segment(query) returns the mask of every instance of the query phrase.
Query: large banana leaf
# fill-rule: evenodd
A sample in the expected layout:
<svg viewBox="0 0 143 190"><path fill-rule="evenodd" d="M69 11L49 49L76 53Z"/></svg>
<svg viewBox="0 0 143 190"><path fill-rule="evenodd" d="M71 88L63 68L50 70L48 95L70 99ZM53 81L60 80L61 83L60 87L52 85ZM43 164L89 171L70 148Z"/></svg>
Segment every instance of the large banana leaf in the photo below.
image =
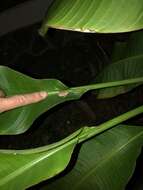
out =
<svg viewBox="0 0 143 190"><path fill-rule="evenodd" d="M124 121L138 114L143 112L143 106L122 115L95 128L94 127L88 128L83 128L78 131L69 137L55 144L35 149L27 150L16 150L0 150L0 189L3 190L8 190L6 189L14 190L18 188L20 190L24 189L40 182L47 179L52 177L60 172L65 169L65 168L69 162L71 155L76 144L81 142L112 127L119 123ZM47 166L47 171L46 169Z"/></svg>
<svg viewBox="0 0 143 190"><path fill-rule="evenodd" d="M72 190L123 190L131 177L135 168L136 163L136 159L137 159L141 151L143 144L143 128L135 126L127 126L121 125L105 132L95 137L82 145L77 161L73 169L69 173L62 177L49 184L45 187L40 190L54 190L52 189L65 190L67 189Z"/></svg>
<svg viewBox="0 0 143 190"><path fill-rule="evenodd" d="M124 42L116 44L115 49L113 53L113 61L117 61L109 65L97 76L96 81L97 82L104 82L115 81L132 78L143 76L143 31L139 32L137 32L131 35L127 43ZM143 83L143 80L142 83L128 86L114 87L115 88L102 89L98 91L98 98L108 98L116 96L127 92L138 86Z"/></svg>
<svg viewBox="0 0 143 190"><path fill-rule="evenodd" d="M143 0L119 0L121 1L113 0L67 0L55 0L48 12L40 32L44 35L50 27L54 28L84 32L112 33L125 32L137 30L143 28Z"/></svg>
<svg viewBox="0 0 143 190"><path fill-rule="evenodd" d="M27 188L44 180L50 178L54 176L65 169L68 164L72 154L73 150L77 143L81 143L82 142L115 126L126 120L143 112L143 106L140 107L119 116L96 127L84 127L80 129L76 132L63 140L51 145L39 148L32 149L26 150L0 150L0 190L14 190L18 188L18 190L22 190Z"/></svg>
<svg viewBox="0 0 143 190"><path fill-rule="evenodd" d="M96 89L105 88L113 86L118 86L128 84L137 83L143 81L143 77L141 78L137 78L133 80L120 81L102 84L95 84L81 87L69 88L65 85L59 81L54 79L40 80L34 79L22 74L10 69L6 67L0 66L0 89L4 90L7 96L15 95L16 94L29 93L31 92L44 90L48 92L48 98L42 102L39 103L26 106L0 114L0 134L18 134L23 132L27 130L38 116L51 108L63 102L80 98L80 96L89 90Z"/></svg>
<svg viewBox="0 0 143 190"><path fill-rule="evenodd" d="M60 172L65 169L65 168L69 162L70 159L74 148L78 141L77 137L80 132L80 130L66 139L58 143L40 148L28 150L19 151L13 150L0 150L0 189L3 190L25 190L26 188L38 183L44 180L52 177Z"/></svg>

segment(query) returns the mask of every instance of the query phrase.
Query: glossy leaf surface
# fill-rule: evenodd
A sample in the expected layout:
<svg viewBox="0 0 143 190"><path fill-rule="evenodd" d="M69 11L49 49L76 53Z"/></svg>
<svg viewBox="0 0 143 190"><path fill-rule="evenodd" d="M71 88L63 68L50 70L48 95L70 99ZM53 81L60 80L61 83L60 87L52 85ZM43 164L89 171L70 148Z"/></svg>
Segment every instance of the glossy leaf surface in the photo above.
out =
<svg viewBox="0 0 143 190"><path fill-rule="evenodd" d="M65 168L69 162L74 148L78 141L77 135L81 132L79 131L78 131L72 135L64 140L61 141L52 145L47 146L35 149L23 150L0 150L0 189L3 190L14 190L18 189L19 190L23 190L46 179L50 178L54 176L60 172L65 169Z"/></svg>
<svg viewBox="0 0 143 190"><path fill-rule="evenodd" d="M43 36L50 27L60 29L70 30L82 32L87 32L110 33L125 32L137 30L143 28L143 0L123 0L121 1L113 0L69 0L56 0L48 11L47 15L40 31Z"/></svg>
<svg viewBox="0 0 143 190"><path fill-rule="evenodd" d="M3 134L18 134L23 132L29 128L29 127L38 116L55 105L59 103L65 102L65 98L58 96L58 92L67 89L67 87L59 81L57 80L39 80L33 79L25 75L19 73L6 67L1 66L0 69L0 89L1 89L5 92L7 96L11 96L13 95L27 93L39 91L43 90L48 91L48 98L40 103L34 104L13 110L0 114L0 133ZM52 95L52 92L56 92L54 93Z"/></svg>
<svg viewBox="0 0 143 190"><path fill-rule="evenodd" d="M15 71L10 69L7 67L0 66L0 89L1 89L5 92L7 96L11 96L13 95L33 92L38 91L43 91L43 90L48 92L48 96L44 101L15 109L4 113L0 114L0 133L1 135L6 134L19 134L24 132L29 129L32 124L36 118L46 111L57 105L66 101L73 100L80 98L83 94L89 90L98 89L110 86L118 86L122 84L128 84L137 83L143 80L143 78L138 78L134 80L128 81L120 81L102 84L96 84L79 87L71 88L69 88L65 85L59 81L54 79L40 80L34 79Z"/></svg>
<svg viewBox="0 0 143 190"><path fill-rule="evenodd" d="M82 145L77 161L73 169L67 174L65 176L58 179L52 183L47 185L48 186L40 190L49 190L56 189L61 190L65 189L74 190L102 190L104 189L109 190L114 189L119 190L123 190L131 177L135 168L136 163L136 159L137 159L141 151L143 144L143 128L136 126L131 126L119 125L119 126L109 130L95 137Z"/></svg>
<svg viewBox="0 0 143 190"><path fill-rule="evenodd" d="M66 138L54 144L43 147L33 149L23 150L0 150L0 189L7 190L10 186L11 190L15 190L17 187L21 190L36 184L42 181L50 178L56 175L65 169L69 162L74 148L75 148L76 144L83 142L107 130L108 129L112 128L118 124L143 112L143 106L137 108L115 118L102 124L97 127L84 127L80 129L73 134Z"/></svg>

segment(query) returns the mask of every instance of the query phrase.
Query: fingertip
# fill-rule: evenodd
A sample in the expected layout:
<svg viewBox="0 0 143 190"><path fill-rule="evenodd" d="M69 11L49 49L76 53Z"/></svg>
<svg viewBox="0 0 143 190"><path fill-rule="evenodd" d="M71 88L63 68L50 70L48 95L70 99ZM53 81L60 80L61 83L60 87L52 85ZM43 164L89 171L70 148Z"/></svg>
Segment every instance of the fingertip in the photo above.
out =
<svg viewBox="0 0 143 190"><path fill-rule="evenodd" d="M39 94L43 100L44 99L48 96L48 93L45 91L41 91Z"/></svg>

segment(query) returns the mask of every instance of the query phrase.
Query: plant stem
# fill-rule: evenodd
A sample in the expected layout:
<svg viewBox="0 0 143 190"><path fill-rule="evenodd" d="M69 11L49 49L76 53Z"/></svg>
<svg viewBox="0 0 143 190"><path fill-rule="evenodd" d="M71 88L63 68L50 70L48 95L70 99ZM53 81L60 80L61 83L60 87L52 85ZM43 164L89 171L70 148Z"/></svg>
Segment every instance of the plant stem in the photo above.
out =
<svg viewBox="0 0 143 190"><path fill-rule="evenodd" d="M137 108L127 112L110 120L101 124L96 127L86 128L85 132L83 129L83 136L82 134L80 140L79 138L79 143L84 141L90 138L95 136L96 135L101 133L119 124L140 114L143 113L143 105Z"/></svg>
<svg viewBox="0 0 143 190"><path fill-rule="evenodd" d="M93 90L105 88L114 87L126 85L138 83L141 83L142 85L143 81L143 77L138 77L140 78L129 79L118 81L109 82L96 84L89 85L78 87L74 87L69 89L69 91L74 93L82 95L86 92L90 90Z"/></svg>

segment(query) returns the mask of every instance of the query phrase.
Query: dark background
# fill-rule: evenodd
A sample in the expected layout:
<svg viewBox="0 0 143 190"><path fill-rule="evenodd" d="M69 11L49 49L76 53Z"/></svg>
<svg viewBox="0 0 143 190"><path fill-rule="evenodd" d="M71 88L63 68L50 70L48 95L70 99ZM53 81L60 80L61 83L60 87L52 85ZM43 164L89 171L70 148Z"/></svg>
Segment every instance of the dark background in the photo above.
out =
<svg viewBox="0 0 143 190"><path fill-rule="evenodd" d="M38 32L41 22L33 25L8 34L0 38L0 51L1 65L5 65L26 74L36 78L55 78L60 80L69 86L77 86L92 83L97 75L105 66L111 62L111 55L116 41L126 41L130 34L103 35L95 34L85 34L73 32L49 30L46 39L39 36ZM93 125L97 125L103 122L129 110L143 104L143 87L140 87L126 94L107 100L96 100L96 95L92 92L90 92L85 95L78 101L74 101L60 105L39 117L34 123L30 130L24 134L17 136L1 136L0 141L0 148L14 148L21 149L40 146L60 140L79 128L86 125L92 126ZM128 186L128 190L135 190L135 185L141 183L141 179L139 176L143 175L143 166L142 168L143 154L139 158L135 174L130 182ZM23 2L23 1L12 0L2 1L1 4L0 11L2 12L8 8ZM128 123L142 125L143 121L143 115L141 115L127 122ZM31 189L39 189L39 185Z"/></svg>
<svg viewBox="0 0 143 190"><path fill-rule="evenodd" d="M28 0L19 0L21 1L17 0L5 0L7 1L2 1L1 3L0 10L1 12L5 10L6 9L10 8L18 4L22 3L26 1L30 1Z"/></svg>

